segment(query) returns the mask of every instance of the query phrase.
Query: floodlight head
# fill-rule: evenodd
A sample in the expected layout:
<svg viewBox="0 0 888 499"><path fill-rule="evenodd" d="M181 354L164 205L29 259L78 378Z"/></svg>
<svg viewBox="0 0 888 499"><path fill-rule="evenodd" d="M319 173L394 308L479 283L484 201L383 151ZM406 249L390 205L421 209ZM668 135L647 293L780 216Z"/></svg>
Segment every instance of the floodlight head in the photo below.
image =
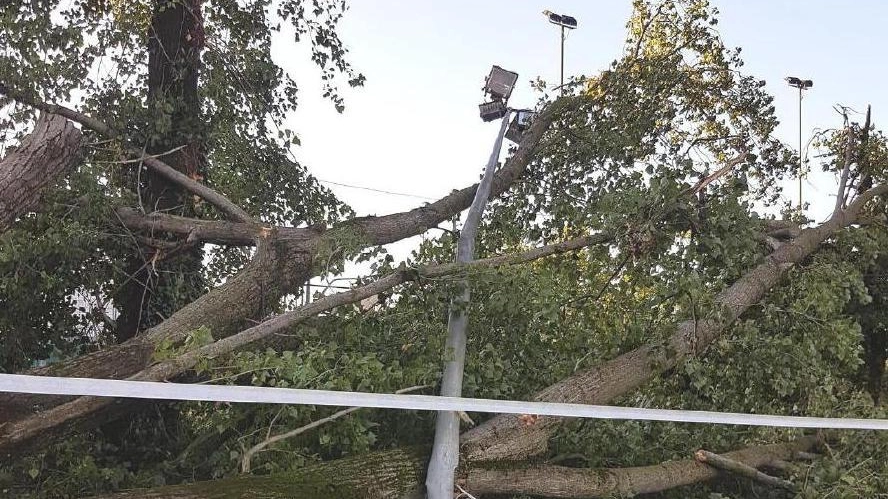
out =
<svg viewBox="0 0 888 499"><path fill-rule="evenodd" d="M790 86L804 90L811 88L813 85L813 80L803 80L799 78L795 77L786 77L785 79Z"/></svg>
<svg viewBox="0 0 888 499"><path fill-rule="evenodd" d="M505 103L500 100L495 100L490 102L479 104L479 114L483 121L488 122L501 118L508 112Z"/></svg>
<svg viewBox="0 0 888 499"><path fill-rule="evenodd" d="M569 29L576 29L578 24L576 19L574 17L566 15L561 15L561 25Z"/></svg>
<svg viewBox="0 0 888 499"><path fill-rule="evenodd" d="M548 10L544 10L542 15L546 16L550 23L569 29L576 29L578 24L576 19L571 16L560 14L556 14Z"/></svg>
<svg viewBox="0 0 888 499"><path fill-rule="evenodd" d="M529 128L532 121L535 116L535 112L525 109L523 110L517 110L515 116L511 122L509 127L506 132L505 137L515 143L519 143L524 134L525 131Z"/></svg>
<svg viewBox="0 0 888 499"><path fill-rule="evenodd" d="M514 72L506 70L498 66L494 65L486 80L484 88L484 92L489 95L495 100L500 100L507 102L518 79L518 74Z"/></svg>

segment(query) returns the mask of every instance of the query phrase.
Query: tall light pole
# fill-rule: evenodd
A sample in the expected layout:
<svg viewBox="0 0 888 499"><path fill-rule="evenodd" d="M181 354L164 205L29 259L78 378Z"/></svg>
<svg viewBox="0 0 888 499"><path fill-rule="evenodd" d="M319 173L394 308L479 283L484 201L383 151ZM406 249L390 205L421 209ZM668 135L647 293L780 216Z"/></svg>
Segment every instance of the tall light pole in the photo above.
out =
<svg viewBox="0 0 888 499"><path fill-rule="evenodd" d="M802 151L803 147L802 136L802 107L803 91L809 89L813 86L813 80L803 80L797 77L790 76L785 78L785 79L791 87L798 88L799 92L799 168L798 172L799 192L799 212L801 213L803 208L802 195L803 152Z"/></svg>
<svg viewBox="0 0 888 499"><path fill-rule="evenodd" d="M561 59L560 70L561 75L559 87L563 96L564 92L564 48L567 29L577 29L577 20L573 17L561 14L556 14L548 10L544 10L542 15L546 16L550 23L554 24L561 27L561 34L560 55Z"/></svg>

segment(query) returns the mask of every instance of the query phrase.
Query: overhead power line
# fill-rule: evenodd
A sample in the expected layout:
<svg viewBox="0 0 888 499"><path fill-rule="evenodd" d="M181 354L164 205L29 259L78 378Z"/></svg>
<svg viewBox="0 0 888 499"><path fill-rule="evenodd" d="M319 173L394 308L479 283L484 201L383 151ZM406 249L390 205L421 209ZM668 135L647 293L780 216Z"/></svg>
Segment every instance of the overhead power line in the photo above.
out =
<svg viewBox="0 0 888 499"><path fill-rule="evenodd" d="M435 200L436 198L413 194L391 191L380 189L337 182L318 178L317 180L322 183L344 187L368 191L392 195L421 199L426 200Z"/></svg>

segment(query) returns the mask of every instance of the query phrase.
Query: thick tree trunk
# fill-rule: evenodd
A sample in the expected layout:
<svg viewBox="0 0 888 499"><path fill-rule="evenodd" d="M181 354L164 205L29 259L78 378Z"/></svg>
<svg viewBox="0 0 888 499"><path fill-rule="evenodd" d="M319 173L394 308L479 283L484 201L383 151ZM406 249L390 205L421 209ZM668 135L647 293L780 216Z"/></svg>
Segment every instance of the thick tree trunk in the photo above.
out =
<svg viewBox="0 0 888 499"><path fill-rule="evenodd" d="M388 450L326 462L294 472L262 476L246 475L232 478L175 486L136 490L101 497L108 499L150 499L154 498L189 499L218 499L241 498L286 499L297 498L326 499L356 499L360 498L387 499L400 499L411 492L422 480L426 466L428 449L416 449Z"/></svg>
<svg viewBox="0 0 888 499"><path fill-rule="evenodd" d="M658 492L702 482L718 477L720 472L715 468L701 464L694 459L673 461L651 466L616 469L581 469L556 466L535 466L519 470L499 469L490 470L478 469L470 470L466 479L467 489L474 494L524 494L547 497L566 498L627 497ZM732 460L754 468L766 466L775 461L791 459L795 452L811 450L818 442L817 437L806 437L789 444L779 444L748 448L723 454Z"/></svg>
<svg viewBox="0 0 888 499"><path fill-rule="evenodd" d="M148 40L148 108L155 111L149 127L149 142L144 146L147 154L158 155L182 146L186 147L163 157L164 162L198 182L206 176L203 148L203 129L198 88L198 76L203 38L200 0L156 0ZM138 255L133 255L125 269L130 277L114 299L120 314L116 322L118 342L130 339L141 330L156 324L203 293L205 284L202 274L203 248L198 245L168 258L158 258L159 249L143 247ZM145 176L145 184L136 186L140 191L143 206L147 211L190 216L194 214L195 201L184 190L161 175L149 170ZM155 259L152 265L145 264L147 259Z"/></svg>
<svg viewBox="0 0 888 499"><path fill-rule="evenodd" d="M37 205L42 191L57 180L58 176L73 165L78 157L81 143L81 132L61 116L46 113L42 113L38 119L34 131L23 140L19 147L13 150L0 161L0 232L7 230L18 217L26 213Z"/></svg>
<svg viewBox="0 0 888 499"><path fill-rule="evenodd" d="M150 499L154 498L199 499L283 498L302 497L317 499L336 498L362 499L423 497L418 486L422 481L427 459L427 449L395 449L327 462L295 472L261 476L247 476L175 486L136 490L103 496L104 499ZM641 467L608 469L583 469L544 465L527 466L521 462L490 469L469 465L468 469L461 472L458 483L472 494L526 494L546 497L577 498L612 497L658 492L710 480L719 476L719 470L690 459ZM731 459L756 468L791 459L796 452L812 450L820 440L812 436L788 443L752 447L724 454Z"/></svg>

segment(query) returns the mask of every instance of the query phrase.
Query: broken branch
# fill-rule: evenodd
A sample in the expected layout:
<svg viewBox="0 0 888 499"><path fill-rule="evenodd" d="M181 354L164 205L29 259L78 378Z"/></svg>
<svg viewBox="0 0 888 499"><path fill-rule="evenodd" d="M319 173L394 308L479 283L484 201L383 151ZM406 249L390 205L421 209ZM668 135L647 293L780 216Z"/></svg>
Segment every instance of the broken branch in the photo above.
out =
<svg viewBox="0 0 888 499"><path fill-rule="evenodd" d="M753 480L775 488L781 488L793 492L797 491L795 485L790 481L768 475L759 471L753 467L731 458L700 449L695 453L694 457L697 462L706 464L727 472Z"/></svg>

